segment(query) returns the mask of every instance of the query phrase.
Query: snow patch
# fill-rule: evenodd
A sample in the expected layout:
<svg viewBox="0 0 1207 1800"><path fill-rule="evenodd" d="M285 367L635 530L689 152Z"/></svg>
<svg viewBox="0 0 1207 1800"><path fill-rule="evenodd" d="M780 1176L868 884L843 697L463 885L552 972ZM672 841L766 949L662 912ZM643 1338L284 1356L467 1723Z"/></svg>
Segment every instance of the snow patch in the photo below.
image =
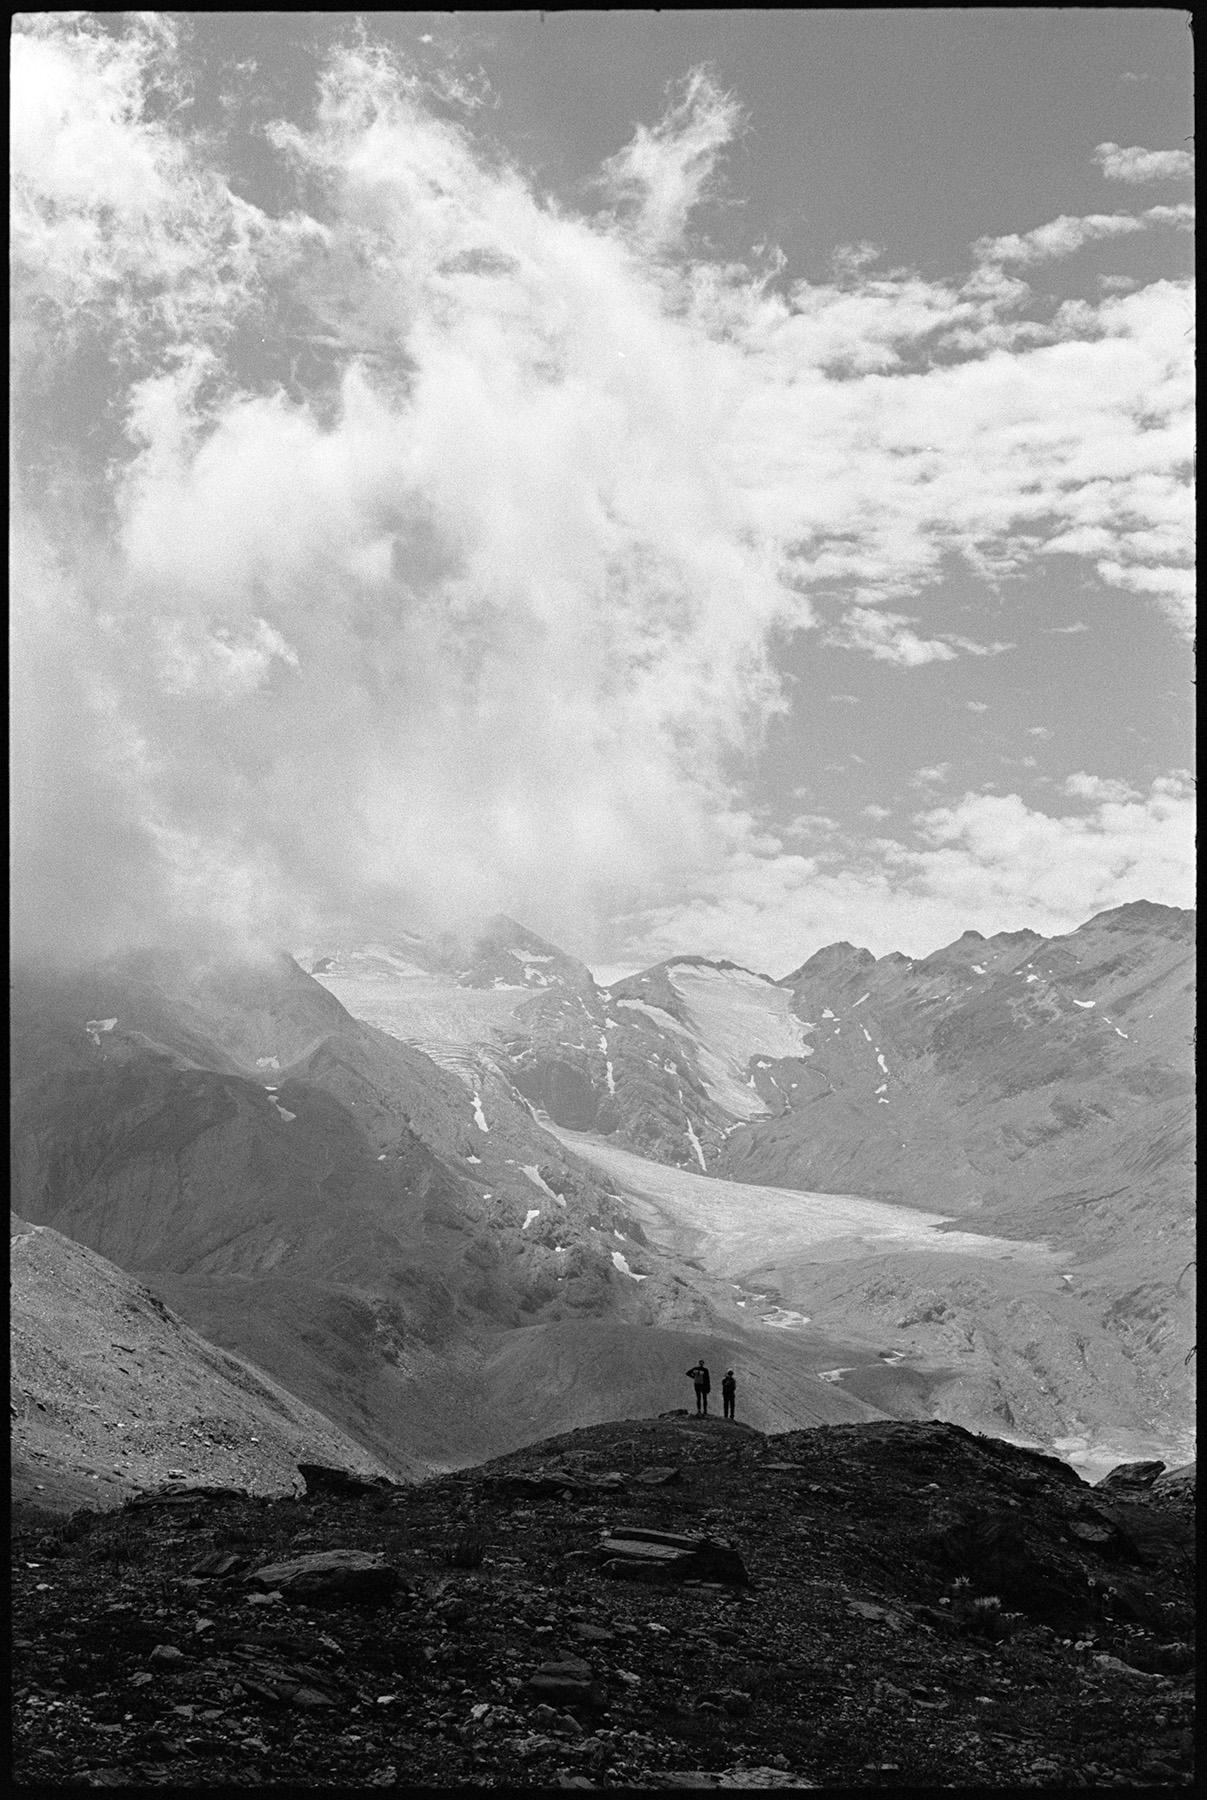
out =
<svg viewBox="0 0 1207 1800"><path fill-rule="evenodd" d="M870 993L864 993L857 1001L853 1003L855 1007L862 1004L870 997Z"/></svg>
<svg viewBox="0 0 1207 1800"><path fill-rule="evenodd" d="M483 1133L488 1133L490 1129L483 1111L480 1093L475 1088L473 1100L474 1119L477 1126Z"/></svg>
<svg viewBox="0 0 1207 1800"><path fill-rule="evenodd" d="M464 1160L471 1164L480 1164L481 1160L476 1154L468 1153Z"/></svg>
<svg viewBox="0 0 1207 1800"><path fill-rule="evenodd" d="M829 1009L827 1008L822 1010L822 1018L825 1019L834 1020L837 1016Z"/></svg>
<svg viewBox="0 0 1207 1800"><path fill-rule="evenodd" d="M527 1210L527 1212L521 1230L526 1231L534 1221L540 1218L540 1208Z"/></svg>
<svg viewBox="0 0 1207 1800"><path fill-rule="evenodd" d="M616 1089L612 1060L608 1060L605 1065L605 1076L608 1090L611 1095L615 1095Z"/></svg>
<svg viewBox="0 0 1207 1800"><path fill-rule="evenodd" d="M531 1181L560 1206L564 1208L566 1204L564 1197L549 1186L541 1175L537 1165L521 1165L522 1171Z"/></svg>
<svg viewBox="0 0 1207 1800"><path fill-rule="evenodd" d="M1095 1000L1083 1001L1074 999L1073 1004L1083 1009L1088 1009L1093 1008L1096 1004Z"/></svg>
<svg viewBox="0 0 1207 1800"><path fill-rule="evenodd" d="M875 1089L875 1093L878 1095L887 1092L887 1083L884 1083Z"/></svg>
<svg viewBox="0 0 1207 1800"><path fill-rule="evenodd" d="M674 987L686 1005L693 1028L700 1078L710 1097L739 1118L751 1118L770 1110L743 1075L758 1054L774 1059L799 1058L809 1053L800 1021L791 1013L791 993L765 977L742 969L720 969L710 965L676 964L667 971Z"/></svg>
<svg viewBox="0 0 1207 1800"><path fill-rule="evenodd" d="M275 1071L280 1069L280 1063L277 1056L273 1055L256 1058L255 1065L257 1068L274 1070Z"/></svg>
<svg viewBox="0 0 1207 1800"><path fill-rule="evenodd" d="M877 1051L877 1060L882 1072L887 1076L890 1072L887 1067L883 1054Z"/></svg>
<svg viewBox="0 0 1207 1800"><path fill-rule="evenodd" d="M686 1130L693 1149L702 1171L707 1172L707 1168L703 1148L689 1117L686 1121Z"/></svg>
<svg viewBox="0 0 1207 1800"><path fill-rule="evenodd" d="M612 1251L611 1258L613 1263L619 1271L634 1281L646 1281L647 1276L635 1273L630 1267L623 1253L618 1251Z"/></svg>
<svg viewBox="0 0 1207 1800"><path fill-rule="evenodd" d="M294 1121L297 1115L294 1113L283 1108L275 1099L273 1103L282 1120L287 1123Z"/></svg>
<svg viewBox="0 0 1207 1800"><path fill-rule="evenodd" d="M861 1026L861 1030L867 1042L871 1044L871 1035L866 1027Z"/></svg>
<svg viewBox="0 0 1207 1800"><path fill-rule="evenodd" d="M982 975L986 973L984 966L975 964L971 965L972 970L978 974Z"/></svg>
<svg viewBox="0 0 1207 1800"><path fill-rule="evenodd" d="M779 1329L791 1330L807 1326L810 1322L808 1317L794 1310L777 1307L770 1312L761 1315L761 1322L765 1325Z"/></svg>

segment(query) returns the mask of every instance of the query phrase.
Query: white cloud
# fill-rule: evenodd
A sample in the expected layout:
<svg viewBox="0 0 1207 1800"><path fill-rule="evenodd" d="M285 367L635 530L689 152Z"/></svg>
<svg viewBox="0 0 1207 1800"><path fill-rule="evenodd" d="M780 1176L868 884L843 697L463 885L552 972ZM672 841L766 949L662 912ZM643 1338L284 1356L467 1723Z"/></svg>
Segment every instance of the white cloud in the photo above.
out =
<svg viewBox="0 0 1207 1800"><path fill-rule="evenodd" d="M964 702L965 708L973 713L980 714L986 713L990 709L987 703L971 700Z"/></svg>
<svg viewBox="0 0 1207 1800"><path fill-rule="evenodd" d="M901 614L861 606L846 613L841 623L827 633L827 641L837 647L862 651L877 659L908 667L916 667L930 662L954 660L958 652L944 639L924 639L911 629L911 621Z"/></svg>
<svg viewBox="0 0 1207 1800"><path fill-rule="evenodd" d="M695 70L680 88L665 118L653 130L640 125L631 142L604 165L605 186L622 204L632 208L633 226L639 238L656 247L672 246L682 235L689 217L704 196L721 155L739 127L740 109L703 70Z"/></svg>
<svg viewBox="0 0 1207 1800"><path fill-rule="evenodd" d="M1065 778L1061 790L1071 798L1081 799L1095 804L1106 801L1126 802L1140 800L1141 794L1129 784L1115 779L1103 778L1083 772L1077 772Z"/></svg>
<svg viewBox="0 0 1207 1800"><path fill-rule="evenodd" d="M1028 728L1027 735L1034 737L1042 741L1048 741L1052 739L1054 735L1052 729L1042 725L1036 725Z"/></svg>
<svg viewBox="0 0 1207 1800"><path fill-rule="evenodd" d="M917 814L913 843L894 836L868 839L857 853L829 855L823 846L809 855L737 856L709 891L634 919L628 943L632 963L645 966L690 944L780 975L825 944L843 939L883 955L893 950L923 956L971 928L986 934L1026 927L1050 936L1072 931L1094 913L1154 895L1169 905L1194 906L1194 786L1184 771L1173 771L1136 799L1099 798L1088 813L1048 814L1029 807L1017 794L966 794L957 802Z"/></svg>
<svg viewBox="0 0 1207 1800"><path fill-rule="evenodd" d="M1059 550L1185 625L1193 530L1187 474L1193 441L1189 286L1173 281L1054 310L999 265L980 262L963 282L874 267L861 249L819 285L693 256L687 226L740 122L736 105L702 73L690 77L661 125L641 128L604 171L617 210L590 216L550 204L471 132L430 105L421 78L369 47L332 55L309 124L282 123L254 142L287 200L270 215L240 197L225 174L250 147L193 131L174 103L196 73L160 15L125 15L119 29L75 13L21 16L13 38L14 439L20 556L13 735L38 751L13 799L24 929L57 938L132 937L183 904L288 940L300 917L404 900L444 913L502 906L585 949L594 919L748 868L754 896L769 839L744 809L731 771L786 703L773 658L785 634L808 633L906 671L1008 646L926 628L923 600L954 558L991 587Z"/></svg>
<svg viewBox="0 0 1207 1800"><path fill-rule="evenodd" d="M1071 255L1088 243L1136 233L1155 227L1166 226L1188 230L1193 228L1195 209L1192 203L1180 203L1174 206L1155 206L1140 214L1095 214L1080 216L1065 215L1025 233L982 238L974 246L975 253L985 262L991 264L1017 263L1026 264Z"/></svg>
<svg viewBox="0 0 1207 1800"><path fill-rule="evenodd" d="M1191 176L1194 171L1194 156L1192 152L1180 150L1153 151L1137 146L1125 148L1107 141L1095 147L1094 157L1105 177L1133 184Z"/></svg>

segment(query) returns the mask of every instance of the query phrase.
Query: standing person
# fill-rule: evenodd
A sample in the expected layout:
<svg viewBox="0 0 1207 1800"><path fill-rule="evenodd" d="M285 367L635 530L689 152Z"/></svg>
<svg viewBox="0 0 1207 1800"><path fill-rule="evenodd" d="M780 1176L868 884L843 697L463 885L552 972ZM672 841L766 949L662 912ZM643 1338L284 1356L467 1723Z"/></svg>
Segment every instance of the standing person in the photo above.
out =
<svg viewBox="0 0 1207 1800"><path fill-rule="evenodd" d="M708 1416L708 1396L711 1385L709 1371L701 1356L696 1365L685 1373L693 1380L695 1393L697 1415Z"/></svg>
<svg viewBox="0 0 1207 1800"><path fill-rule="evenodd" d="M734 1373L731 1369L726 1372L722 1382L723 1407L724 1419L733 1420L735 1415L735 1405L736 1383Z"/></svg>

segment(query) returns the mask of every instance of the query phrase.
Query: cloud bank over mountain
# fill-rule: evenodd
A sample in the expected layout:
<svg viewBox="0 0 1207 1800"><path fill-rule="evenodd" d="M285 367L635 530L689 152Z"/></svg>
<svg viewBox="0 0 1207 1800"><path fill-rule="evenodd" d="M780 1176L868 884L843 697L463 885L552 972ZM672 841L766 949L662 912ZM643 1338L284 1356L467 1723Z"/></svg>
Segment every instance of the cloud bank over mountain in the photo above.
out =
<svg viewBox="0 0 1207 1800"><path fill-rule="evenodd" d="M1011 271L1105 233L1096 216L978 243L962 277L877 268L875 247L849 246L828 285L796 282L774 254L741 266L712 257L697 220L744 120L737 102L699 69L602 169L588 205L556 200L490 140L480 93L450 75L440 81L353 32L318 58L287 117L253 66L215 68L168 15L26 15L13 38L15 926L18 947L75 956L141 941L189 918L252 941L287 941L344 912L403 905L440 920L502 908L586 951L620 918L690 929L692 906L726 905L730 922L795 880L792 846L755 814L742 783L770 725L792 704L778 652L801 634L905 667L1009 652L994 632L918 631L917 603L951 557L988 584L1065 553L1185 629L1190 606L1191 300L1181 281L1051 305ZM919 817L920 842L865 846L873 888L902 880L937 937L1015 899L1021 875L977 885L960 870L1033 867L1100 841L1183 901L1180 852L1146 834L1180 792L1143 800L1084 793L1097 815L1036 816L1019 797L974 795ZM1118 898L1093 856L1087 881L1053 876L1046 925ZM1111 234L1181 228L1186 207L1104 215ZM1138 153L1102 145L1104 172L1137 181Z"/></svg>

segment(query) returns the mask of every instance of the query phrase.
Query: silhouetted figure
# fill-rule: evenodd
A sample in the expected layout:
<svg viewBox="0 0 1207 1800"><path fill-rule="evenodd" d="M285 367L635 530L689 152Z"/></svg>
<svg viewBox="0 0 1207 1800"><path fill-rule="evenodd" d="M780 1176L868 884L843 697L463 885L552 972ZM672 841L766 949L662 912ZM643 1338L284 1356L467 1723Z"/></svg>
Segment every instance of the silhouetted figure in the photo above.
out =
<svg viewBox="0 0 1207 1800"><path fill-rule="evenodd" d="M708 1408L708 1396L711 1385L709 1372L702 1358L685 1373L693 1380L696 1400L696 1411L698 1415L707 1416Z"/></svg>
<svg viewBox="0 0 1207 1800"><path fill-rule="evenodd" d="M729 1369L722 1380L723 1411L724 1419L734 1420L735 1408L736 1381L733 1371Z"/></svg>

